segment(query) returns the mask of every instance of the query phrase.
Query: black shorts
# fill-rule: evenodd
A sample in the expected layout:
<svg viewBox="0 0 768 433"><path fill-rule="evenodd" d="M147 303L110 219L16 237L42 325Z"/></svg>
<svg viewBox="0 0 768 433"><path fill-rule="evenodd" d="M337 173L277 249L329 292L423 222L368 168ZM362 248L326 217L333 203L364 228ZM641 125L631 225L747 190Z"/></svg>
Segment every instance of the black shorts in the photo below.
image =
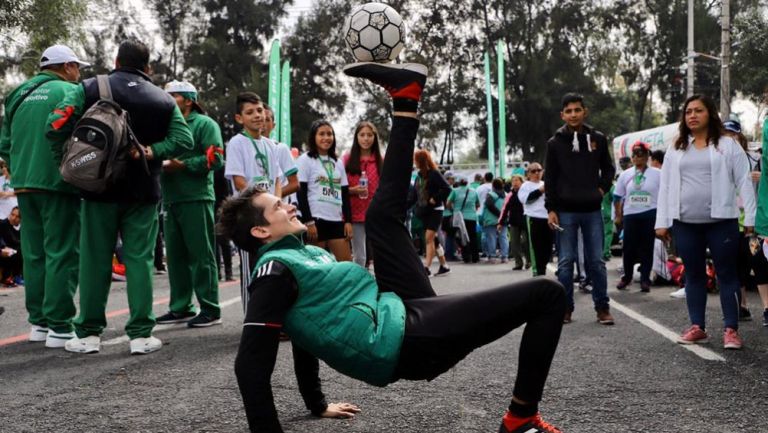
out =
<svg viewBox="0 0 768 433"><path fill-rule="evenodd" d="M318 234L318 241L325 241L335 239L345 239L344 228L344 221L329 221L320 219L316 219L315 222Z"/></svg>
<svg viewBox="0 0 768 433"><path fill-rule="evenodd" d="M426 230L431 230L437 232L440 228L442 221L443 210L431 210L424 216L423 220L424 226Z"/></svg>

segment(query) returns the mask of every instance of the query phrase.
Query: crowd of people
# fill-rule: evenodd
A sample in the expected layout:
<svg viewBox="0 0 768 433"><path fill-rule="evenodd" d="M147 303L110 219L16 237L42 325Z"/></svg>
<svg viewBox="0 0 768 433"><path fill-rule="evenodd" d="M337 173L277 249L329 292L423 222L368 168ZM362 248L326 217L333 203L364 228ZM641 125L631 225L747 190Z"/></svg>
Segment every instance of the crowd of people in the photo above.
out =
<svg viewBox="0 0 768 433"><path fill-rule="evenodd" d="M723 316L723 348L740 349L744 344L738 332L739 321L751 318L744 291L756 286L764 305L763 324L768 327L768 263L761 236L768 236L767 177L761 175L763 156L750 149L737 121L722 122L710 97L696 94L685 101L676 143L663 153L640 141L631 145L631 156L617 173L605 135L586 123L589 111L582 95L565 94L560 113L563 124L547 143L546 161L530 163L507 179L478 174L473 180L438 167L428 151L413 149L418 126L417 108L428 73L422 65L353 64L344 72L383 86L393 101L392 129L386 155L376 125L363 120L355 126L350 151L340 154L333 125L324 119L313 122L301 156L271 138L275 113L255 92L243 91L233 101L233 116L241 130L225 143L219 125L205 113L199 91L187 81L173 81L160 88L150 80L148 48L134 38L121 43L112 73L80 81L80 67L89 66L64 45L51 46L41 55L40 72L7 95L0 141L0 266L4 285L24 285L31 341L77 353L100 352L116 245L125 270L130 317L125 327L131 354L148 354L163 347L153 331L156 324L186 323L191 329L222 324L219 280L233 280L231 240L239 252L241 295L245 324L235 370L253 431L281 431L268 383L280 338L291 338L299 386L308 408L319 417L352 417L359 409L351 403L326 403L317 374L319 358L343 373L381 387L398 380L432 379L452 367L471 351L526 323L513 398L500 428L502 432L558 432L538 415L538 405L563 324L572 322L575 284L592 296L597 322L612 326L606 264L615 243L621 242L623 272L615 288L626 291L636 279L643 294L655 283L674 281L673 270L684 266L683 291L691 324L678 338L682 345L708 341L705 313L708 291L719 290ZM79 121L104 99L111 99L130 115L131 132L141 146L130 150L127 171L104 191L88 192L63 181L59 168L69 142L80 133ZM463 297L437 297L428 278L450 275L450 262L509 265L513 271L530 270L533 277L543 277L556 256L556 279L536 278ZM168 312L156 318L152 310L153 271L166 267L171 291ZM156 249L162 221L164 248Z"/></svg>

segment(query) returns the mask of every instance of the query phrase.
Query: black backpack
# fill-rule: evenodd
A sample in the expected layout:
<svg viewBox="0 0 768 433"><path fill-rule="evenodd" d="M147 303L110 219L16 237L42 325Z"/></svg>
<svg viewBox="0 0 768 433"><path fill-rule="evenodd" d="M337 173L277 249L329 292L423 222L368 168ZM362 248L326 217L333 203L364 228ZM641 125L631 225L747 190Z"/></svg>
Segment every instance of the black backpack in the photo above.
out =
<svg viewBox="0 0 768 433"><path fill-rule="evenodd" d="M137 149L145 172L150 174L143 148L138 142L130 127L130 120L128 112L122 109L120 105L113 100L111 89L107 75L97 75L97 81L100 99L88 109L77 123L72 134L65 144L60 170L63 180L82 190L95 193L102 193L125 176L128 166L131 162L130 149Z"/></svg>

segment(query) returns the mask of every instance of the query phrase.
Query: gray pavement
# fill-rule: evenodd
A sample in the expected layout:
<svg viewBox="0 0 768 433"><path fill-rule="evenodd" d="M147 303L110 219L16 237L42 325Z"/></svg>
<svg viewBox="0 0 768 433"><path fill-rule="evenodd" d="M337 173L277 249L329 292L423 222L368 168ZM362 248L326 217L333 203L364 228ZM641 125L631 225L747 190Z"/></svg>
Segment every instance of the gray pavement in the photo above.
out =
<svg viewBox="0 0 768 433"><path fill-rule="evenodd" d="M711 352L725 361L706 360L663 337L663 327L678 334L687 324L685 302L668 297L673 288L654 288L651 294L640 294L637 284L624 293L614 289L616 258L609 265L609 293L633 318L613 307L616 325L609 327L596 324L590 296L576 293L575 321L565 327L541 407L545 418L568 433L645 432L703 432L732 433L768 432L768 329L761 327L759 300L753 292L748 295L755 321L740 324L747 348L739 352L724 352L721 343L721 317L718 297L710 296L708 310ZM110 296L108 311L116 311L102 340L108 343L98 355L76 355L26 342L9 343L9 339L27 332L22 289L0 290L0 305L7 309L0 319L0 432L233 432L248 431L233 370L242 317L238 283L223 284L221 300L226 302L223 326L192 330L180 325L160 328L155 333L166 344L161 351L145 356L130 356L122 329L128 317L119 310L127 308L124 283L115 283ZM282 343L272 381L275 400L285 432L495 432L511 396L521 330L515 332L470 354L462 363L432 382L398 382L382 390L345 377L322 365L321 374L329 401L353 401L364 411L352 420L313 419L302 405L293 374L290 343ZM527 271L511 271L512 265L452 265L453 273L431 280L439 294L477 290L528 278ZM156 276L156 314L163 314L167 307L168 286L166 276Z"/></svg>

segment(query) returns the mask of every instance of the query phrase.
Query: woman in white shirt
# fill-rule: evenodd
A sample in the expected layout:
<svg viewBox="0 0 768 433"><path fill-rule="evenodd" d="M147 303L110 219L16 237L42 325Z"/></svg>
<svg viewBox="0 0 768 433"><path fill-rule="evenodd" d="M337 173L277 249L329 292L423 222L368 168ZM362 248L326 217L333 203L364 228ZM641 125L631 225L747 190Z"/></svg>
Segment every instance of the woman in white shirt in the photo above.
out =
<svg viewBox="0 0 768 433"><path fill-rule="evenodd" d="M553 234L548 224L548 213L545 207L545 186L542 180L543 172L542 166L538 163L531 163L527 169L528 180L519 188L518 197L523 206L527 224L529 243L531 247L530 257L532 264L533 276L541 276L546 274L547 265L551 258L553 242Z"/></svg>
<svg viewBox="0 0 768 433"><path fill-rule="evenodd" d="M297 164L300 187L298 197L302 220L307 226L307 240L312 244L330 251L338 261L351 261L351 251L349 242L352 238L351 212L348 181L343 162L337 157L335 133L330 123L324 120L318 120L312 124L308 139L308 151L297 159Z"/></svg>
<svg viewBox="0 0 768 433"><path fill-rule="evenodd" d="M682 344L706 343L708 336L705 329L706 295L706 251L709 246L716 270L724 319L723 346L727 349L740 349L743 343L738 333L738 304L736 295L739 285L736 260L738 255L739 211L736 201L737 192L743 201L745 213L744 228L746 235L753 233L755 217L755 201L754 190L749 175L749 162L743 149L731 138L724 135L722 123L712 98L696 94L685 101L677 140L668 148L662 170L656 222L656 236L664 240L670 240L670 229L686 269L686 298L691 325L677 340Z"/></svg>
<svg viewBox="0 0 768 433"><path fill-rule="evenodd" d="M625 290L632 281L634 264L640 262L641 292L649 293L651 284L650 275L653 263L654 243L654 228L656 217L657 198L659 190L661 171L648 165L650 150L650 145L639 141L632 146L632 160L634 166L622 172L617 181L614 191L615 221L618 226L623 226L623 266L625 273L616 286L620 290Z"/></svg>

